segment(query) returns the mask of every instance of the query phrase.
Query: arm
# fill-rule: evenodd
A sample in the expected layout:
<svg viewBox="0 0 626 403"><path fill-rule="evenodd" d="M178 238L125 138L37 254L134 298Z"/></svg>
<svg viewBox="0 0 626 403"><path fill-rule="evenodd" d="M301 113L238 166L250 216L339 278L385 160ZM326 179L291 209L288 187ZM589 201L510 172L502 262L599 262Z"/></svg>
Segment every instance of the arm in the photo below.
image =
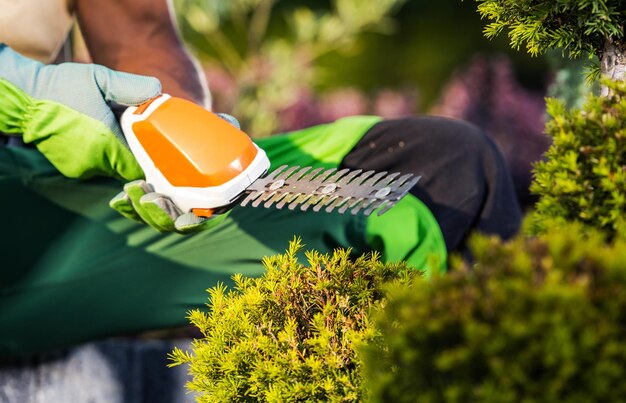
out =
<svg viewBox="0 0 626 403"><path fill-rule="evenodd" d="M204 78L194 61L184 48L172 19L170 0L76 0L76 11L81 29L94 62L116 70L156 77L160 79L164 91L173 95L188 99L210 108L210 96Z"/></svg>

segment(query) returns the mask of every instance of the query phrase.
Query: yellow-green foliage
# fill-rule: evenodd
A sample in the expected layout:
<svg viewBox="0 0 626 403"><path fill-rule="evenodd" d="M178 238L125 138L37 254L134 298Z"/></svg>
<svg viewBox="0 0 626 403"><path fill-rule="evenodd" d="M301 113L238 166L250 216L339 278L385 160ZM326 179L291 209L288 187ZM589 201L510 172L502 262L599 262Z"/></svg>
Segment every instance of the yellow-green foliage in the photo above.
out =
<svg viewBox="0 0 626 403"><path fill-rule="evenodd" d="M626 242L620 240L609 246L601 234L593 231L581 238L580 226L572 225L537 240L521 237L506 245L493 238L473 238L472 247L476 262L472 267L456 261L448 274L426 280L418 279L411 288L396 288L384 309L373 321L383 334L380 341L364 349L365 381L375 402L582 402L624 402L626 391Z"/></svg>
<svg viewBox="0 0 626 403"><path fill-rule="evenodd" d="M599 55L602 51L605 42L608 38L621 43L624 38L624 24L626 20L625 6L623 0L473 0L479 3L478 10L482 17L491 21L485 29L486 37L493 38L507 28L512 48L518 49L523 46L533 55L538 55L552 48L558 48L574 57L587 53Z"/></svg>
<svg viewBox="0 0 626 403"><path fill-rule="evenodd" d="M583 109L566 110L562 103L556 100L548 100L548 112L552 117L545 130L553 139L553 144L547 154L546 161L538 163L535 168L535 180L530 190L540 197L531 229L536 233L549 231L554 222L574 221L605 231L609 237L625 232L624 217L626 213L626 82L603 81L612 91L612 95L608 97L590 97Z"/></svg>
<svg viewBox="0 0 626 403"><path fill-rule="evenodd" d="M300 401L331 401L354 402L363 399L359 374L360 362L355 357L355 343L365 342L377 336L368 318L369 309L380 305L384 297L383 286L386 282L405 283L418 274L404 265L382 264L376 255L363 256L354 261L349 258L349 251L339 250L331 255L322 255L316 252L306 252L308 265L301 264L295 256L302 247L299 241L293 241L286 254L264 259L264 264L267 270L263 277L257 279L234 276L236 291L226 291L224 285L209 289L211 312L191 311L189 318L205 337L194 341L190 351L174 350L170 355L173 365L188 364L193 380L187 385L190 390L199 393L198 402L235 402L258 401L277 402Z"/></svg>

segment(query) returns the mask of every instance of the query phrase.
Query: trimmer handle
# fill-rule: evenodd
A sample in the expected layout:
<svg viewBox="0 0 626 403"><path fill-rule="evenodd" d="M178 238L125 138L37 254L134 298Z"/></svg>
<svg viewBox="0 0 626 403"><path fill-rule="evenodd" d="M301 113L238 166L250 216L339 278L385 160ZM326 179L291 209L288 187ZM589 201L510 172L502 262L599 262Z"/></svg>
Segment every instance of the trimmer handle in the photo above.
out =
<svg viewBox="0 0 626 403"><path fill-rule="evenodd" d="M147 181L160 193L167 195L185 211L216 208L230 204L255 180L269 169L269 162L264 151L254 144L246 134L217 115L189 101L164 94L137 107L128 108L122 116L121 123L127 142L145 173Z"/></svg>

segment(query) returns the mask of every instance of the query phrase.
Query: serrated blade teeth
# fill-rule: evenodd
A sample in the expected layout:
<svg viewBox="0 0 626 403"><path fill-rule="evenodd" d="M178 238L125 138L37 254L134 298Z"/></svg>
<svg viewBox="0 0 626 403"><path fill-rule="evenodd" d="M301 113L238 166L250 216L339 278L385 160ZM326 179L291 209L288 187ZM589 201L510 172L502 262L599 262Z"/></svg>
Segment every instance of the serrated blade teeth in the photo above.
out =
<svg viewBox="0 0 626 403"><path fill-rule="evenodd" d="M387 175L387 172L385 171L377 173L376 174L364 182L363 181L363 185L365 185L369 186L374 185L382 178L386 175Z"/></svg>
<svg viewBox="0 0 626 403"><path fill-rule="evenodd" d="M392 183L395 185L399 187L403 185L407 180L413 176L413 174L406 174L402 176Z"/></svg>
<svg viewBox="0 0 626 403"><path fill-rule="evenodd" d="M412 188L419 178L411 174L406 174L356 170L347 169L302 167L298 166L290 167L282 166L265 177L259 178L249 185L246 191L248 194L241 200L241 205L245 205L282 208L286 207L291 210L298 208L303 211L312 210L316 212L322 211L331 212L336 211L342 215L349 211L353 214L361 214L369 215L376 210L380 213L388 210Z"/></svg>
<svg viewBox="0 0 626 403"><path fill-rule="evenodd" d="M402 185L398 190L400 192L407 192L416 185L416 184L420 179L422 177L418 176L417 177L413 177L413 178Z"/></svg>
<svg viewBox="0 0 626 403"><path fill-rule="evenodd" d="M346 205L346 206L343 207L347 207L344 211L344 213L348 211L349 210L351 214L356 215L360 209L360 205L367 200L361 199L363 200L358 200ZM355 212L356 210L356 214Z"/></svg>
<svg viewBox="0 0 626 403"><path fill-rule="evenodd" d="M282 172L278 175L273 178L276 179L286 179L290 177L294 172L300 168L300 166L293 166Z"/></svg>
<svg viewBox="0 0 626 403"><path fill-rule="evenodd" d="M364 183L366 180L368 178L374 174L375 174L375 171L371 170L363 173L357 177L355 178L353 182L356 183L364 184Z"/></svg>
<svg viewBox="0 0 626 403"><path fill-rule="evenodd" d="M357 215L361 209L366 209L373 203L377 201L374 199L365 199L354 207L352 208L351 213L353 215Z"/></svg>
<svg viewBox="0 0 626 403"><path fill-rule="evenodd" d="M307 211L310 207L315 205L319 202L325 197L323 196L312 196L305 203L301 205L301 211Z"/></svg>
<svg viewBox="0 0 626 403"><path fill-rule="evenodd" d="M336 182L347 173L350 172L350 169L343 169L341 170L336 172L330 177L325 180L327 182Z"/></svg>
<svg viewBox="0 0 626 403"><path fill-rule="evenodd" d="M396 178L402 174L398 172L395 172L388 175L379 182L379 185L386 186L387 186Z"/></svg>
<svg viewBox="0 0 626 403"><path fill-rule="evenodd" d="M379 216L385 213L386 212L394 206L395 206L396 202L384 201L384 203L379 207L381 207L377 214Z"/></svg>
<svg viewBox="0 0 626 403"><path fill-rule="evenodd" d="M333 212L335 208L339 207L349 199L344 197L335 196L336 198L333 202L326 207L325 210L328 213Z"/></svg>
<svg viewBox="0 0 626 403"><path fill-rule="evenodd" d="M314 195L308 194L301 194L291 202L288 207L289 210L293 210L300 205L305 202L311 197Z"/></svg>
<svg viewBox="0 0 626 403"><path fill-rule="evenodd" d="M286 169L289 167L286 165L282 165L265 177L265 179L274 179Z"/></svg>
<svg viewBox="0 0 626 403"><path fill-rule="evenodd" d="M299 180L310 180L316 177L318 173L324 170L324 168L317 168L313 170L302 176L297 179ZM307 170L310 169L309 167Z"/></svg>
<svg viewBox="0 0 626 403"><path fill-rule="evenodd" d="M276 194L270 198L264 203L264 207L267 208L271 207L273 204L279 201L289 194L283 193L278 193Z"/></svg>
<svg viewBox="0 0 626 403"><path fill-rule="evenodd" d="M347 184L349 183L357 176L363 171L361 170L356 170L349 173L349 174L343 177L338 181L336 182L339 184Z"/></svg>
<svg viewBox="0 0 626 403"><path fill-rule="evenodd" d="M252 201L253 201L264 193L263 191L255 191L251 193L240 203L241 206L245 206Z"/></svg>
<svg viewBox="0 0 626 403"><path fill-rule="evenodd" d="M313 209L313 211L318 212L323 208L326 207L328 208L338 197L339 196L325 196L320 203L316 204Z"/></svg>
<svg viewBox="0 0 626 403"><path fill-rule="evenodd" d="M319 176L323 182L333 182L329 180L332 174L333 174L336 172L336 168L332 168L328 169L320 175Z"/></svg>
<svg viewBox="0 0 626 403"><path fill-rule="evenodd" d="M419 181L420 177L416 177L412 174L406 174L394 181L387 186L394 187L393 196L392 198L391 196L387 199L394 200L398 200L405 196L415 185Z"/></svg>
<svg viewBox="0 0 626 403"><path fill-rule="evenodd" d="M288 194L287 193L286 197L281 200L280 201L275 207L278 209L282 209L284 206L292 201L299 196L296 194L290 194L292 193Z"/></svg>
<svg viewBox="0 0 626 403"><path fill-rule="evenodd" d="M370 216L373 212L373 211L382 206L388 202L385 200L376 200L368 207L364 210L363 214L366 216Z"/></svg>
<svg viewBox="0 0 626 403"><path fill-rule="evenodd" d="M270 191L272 192L263 192L260 197L257 197L252 203L252 207L257 207L262 203L270 198L277 193L274 191Z"/></svg>
<svg viewBox="0 0 626 403"><path fill-rule="evenodd" d="M356 199L352 199L347 202L339 208L338 212L341 214L343 214L348 210L352 209L354 207L363 200L363 198L360 198Z"/></svg>
<svg viewBox="0 0 626 403"><path fill-rule="evenodd" d="M294 173L290 175L290 179L295 180L300 180L313 168L309 166L307 166L295 171Z"/></svg>

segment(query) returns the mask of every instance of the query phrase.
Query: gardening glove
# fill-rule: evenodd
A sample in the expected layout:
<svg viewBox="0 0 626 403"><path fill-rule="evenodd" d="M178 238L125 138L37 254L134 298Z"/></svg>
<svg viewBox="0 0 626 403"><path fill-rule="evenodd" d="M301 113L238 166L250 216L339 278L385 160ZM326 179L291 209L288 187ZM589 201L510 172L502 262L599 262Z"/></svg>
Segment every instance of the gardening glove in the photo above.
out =
<svg viewBox="0 0 626 403"><path fill-rule="evenodd" d="M110 201L110 206L125 217L140 222L145 223L160 232L177 232L183 234L188 234L212 228L221 222L227 217L228 213L216 215L210 218L198 217L192 212L185 213L168 197L162 194L156 193L151 185L143 180L136 180L125 185L123 190Z"/></svg>
<svg viewBox="0 0 626 403"><path fill-rule="evenodd" d="M109 105L114 103L126 106L141 104L161 93L161 83L155 78L117 72L99 65L68 63L48 66L21 56L5 45L0 44L0 78L5 79L0 90L0 131L10 134L23 134L24 142L33 144L66 176L76 178L87 178L98 174L132 180L143 177L143 172L126 146L125 140L116 118Z"/></svg>
<svg viewBox="0 0 626 403"><path fill-rule="evenodd" d="M152 186L144 180L136 180L125 185L123 190L109 202L111 207L125 217L136 221L148 224L159 232L175 232L186 234L200 231L212 228L224 220L229 213L217 214L210 218L198 217L193 212L184 213L169 197L155 192ZM241 124L233 116L225 114L217 115L239 129Z"/></svg>

